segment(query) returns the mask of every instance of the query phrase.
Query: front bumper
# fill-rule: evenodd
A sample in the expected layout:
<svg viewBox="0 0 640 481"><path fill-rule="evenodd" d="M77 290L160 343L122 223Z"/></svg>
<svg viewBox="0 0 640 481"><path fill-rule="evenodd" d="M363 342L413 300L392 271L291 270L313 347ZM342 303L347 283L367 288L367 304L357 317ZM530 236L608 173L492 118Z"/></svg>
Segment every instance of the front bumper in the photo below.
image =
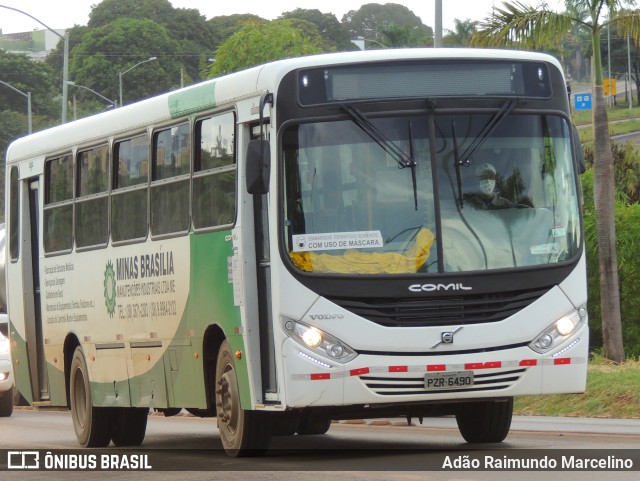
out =
<svg viewBox="0 0 640 481"><path fill-rule="evenodd" d="M305 349L290 339L285 340L283 347L285 377L284 390L284 404L291 408L318 406L333 406L425 403L466 399L475 399L558 393L577 393L585 391L589 336L586 324L556 349L543 355L536 353L526 346L493 350L489 352L472 352L453 354L441 353L428 355L419 353L409 355L365 354L344 365L331 362ZM430 390L425 387L425 374L436 372L453 372L457 371L474 371L474 385L440 390Z"/></svg>

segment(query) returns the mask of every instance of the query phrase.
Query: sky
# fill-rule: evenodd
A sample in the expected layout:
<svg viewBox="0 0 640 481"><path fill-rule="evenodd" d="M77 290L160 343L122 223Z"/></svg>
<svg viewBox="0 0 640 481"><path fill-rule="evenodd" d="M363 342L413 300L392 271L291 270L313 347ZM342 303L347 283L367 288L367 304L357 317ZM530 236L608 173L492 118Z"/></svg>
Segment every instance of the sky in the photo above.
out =
<svg viewBox="0 0 640 481"><path fill-rule="evenodd" d="M217 16L241 13L252 13L267 19L277 18L281 13L291 11L297 8L317 9L324 13L333 13L340 20L348 11L359 9L362 5L370 3L397 3L405 6L415 13L426 26L435 27L435 0L330 0L236 0L232 1L216 0L169 0L174 8L185 8L196 9L208 19ZM99 4L101 0L0 0L0 5L18 9L34 17L52 29L63 29L78 25L87 25L92 5ZM494 5L501 6L503 0L442 0L443 10L443 29L454 29L454 19L478 21L485 19L491 12ZM29 31L43 28L39 23L25 15L5 8L0 8L0 29L4 34ZM560 0L546 0L552 10L557 10L565 3ZM517 0L536 7L543 0Z"/></svg>

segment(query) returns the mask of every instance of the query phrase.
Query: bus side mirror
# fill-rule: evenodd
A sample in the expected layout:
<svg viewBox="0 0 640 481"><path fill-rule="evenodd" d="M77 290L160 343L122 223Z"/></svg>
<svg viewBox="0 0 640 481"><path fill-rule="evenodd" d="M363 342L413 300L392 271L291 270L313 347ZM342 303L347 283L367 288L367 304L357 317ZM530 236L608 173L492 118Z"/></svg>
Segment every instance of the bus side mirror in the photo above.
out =
<svg viewBox="0 0 640 481"><path fill-rule="evenodd" d="M580 139L578 130L576 126L572 124L572 132L574 151L574 155L577 169L579 174L582 174L586 172L586 163L585 159L584 150Z"/></svg>
<svg viewBox="0 0 640 481"><path fill-rule="evenodd" d="M269 190L270 170L270 144L268 140L262 139L255 139L250 141L247 148L246 167L246 187L249 194L258 195L266 194Z"/></svg>

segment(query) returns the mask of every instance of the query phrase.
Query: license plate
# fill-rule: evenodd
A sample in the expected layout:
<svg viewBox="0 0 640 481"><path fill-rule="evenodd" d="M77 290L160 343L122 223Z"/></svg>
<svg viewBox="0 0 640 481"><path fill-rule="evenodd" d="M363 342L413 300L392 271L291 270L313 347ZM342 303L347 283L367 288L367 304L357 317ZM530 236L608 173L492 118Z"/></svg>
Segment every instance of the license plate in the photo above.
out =
<svg viewBox="0 0 640 481"><path fill-rule="evenodd" d="M427 373L424 378L425 388L428 390L443 390L463 388L473 386L474 382L474 375L473 371L458 371L454 372L447 372Z"/></svg>

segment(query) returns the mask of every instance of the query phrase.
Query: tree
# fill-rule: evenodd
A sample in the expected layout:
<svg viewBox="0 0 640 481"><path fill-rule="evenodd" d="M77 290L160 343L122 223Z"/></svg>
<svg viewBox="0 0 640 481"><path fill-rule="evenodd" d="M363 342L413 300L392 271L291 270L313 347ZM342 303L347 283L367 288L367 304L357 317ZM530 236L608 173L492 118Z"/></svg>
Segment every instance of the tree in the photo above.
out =
<svg viewBox="0 0 640 481"><path fill-rule="evenodd" d="M401 25L391 24L387 26L380 28L379 31L382 40L381 43L390 48L396 48L422 46L427 44L428 39L420 36L415 28L408 25Z"/></svg>
<svg viewBox="0 0 640 481"><path fill-rule="evenodd" d="M73 50L70 65L70 77L77 83L95 90L108 98L115 99L119 97L119 73L152 56L156 56L159 60L142 65L123 77L124 97L125 103L155 95L179 86L181 62L178 57L180 49L176 41L170 37L165 27L152 20L140 20L128 18L121 18L106 25L87 30L81 41Z"/></svg>
<svg viewBox="0 0 640 481"><path fill-rule="evenodd" d="M331 50L340 51L346 51L357 50L357 48L351 41L351 37L349 32L338 20L334 14L330 13L323 13L319 10L315 9L305 9L299 8L289 12L285 12L279 17L283 19L298 19L305 20L314 24L318 27L319 32L329 47L327 51Z"/></svg>
<svg viewBox="0 0 640 481"><path fill-rule="evenodd" d="M59 84L54 81L55 77L50 66L44 63L31 61L26 55L10 53L0 50L0 80L23 92L31 92L33 113L53 116L59 113L60 97L56 98L60 93ZM7 110L12 110L24 114L26 110L26 98L17 94L6 86L0 85L0 105Z"/></svg>
<svg viewBox="0 0 640 481"><path fill-rule="evenodd" d="M174 9L168 0L138 0L134 1L126 0L101 0L103 1L93 6L90 15L88 23L88 28L96 28L108 25L112 22L122 18L144 19L153 20L163 25L166 22L170 22L173 17Z"/></svg>
<svg viewBox="0 0 640 481"><path fill-rule="evenodd" d="M402 5L392 3L388 3L384 5L373 3L363 5L359 10L352 10L343 16L342 23L349 31L353 39L362 37L384 43L382 30L387 28L393 25L415 29L415 38L424 39L433 37L433 32L431 28L424 25L419 17L406 7Z"/></svg>
<svg viewBox="0 0 640 481"><path fill-rule="evenodd" d="M256 15L248 14L234 14L234 15L214 17L208 20L209 26L213 32L213 36L214 36L212 48L216 49L232 35L246 26L263 22L267 22L268 21Z"/></svg>
<svg viewBox="0 0 640 481"><path fill-rule="evenodd" d="M444 36L443 41L444 45L448 47L468 47L475 32L477 27L477 22L472 21L469 19L462 21L458 19L454 19L454 30L449 32L448 34Z"/></svg>
<svg viewBox="0 0 640 481"><path fill-rule="evenodd" d="M493 15L481 24L481 29L474 38L474 44L530 48L534 45L538 46L557 44L575 27L589 32L592 41L594 70L592 119L594 134L594 192L597 236L598 240L603 344L605 356L615 362L623 362L625 358L622 334L620 307L620 296L616 247L615 210L615 188L613 158L608 128L608 117L604 102L603 73L600 44L602 31L609 25L618 25L622 33L631 35L637 42L640 37L640 12L621 12L621 7L632 2L623 0L565 0L569 9L564 13L557 13L548 10L545 5L538 10L519 2L504 3L502 8L496 8ZM575 15L576 9L589 12L587 18Z"/></svg>
<svg viewBox="0 0 640 481"><path fill-rule="evenodd" d="M174 8L168 0L137 0L133 2L126 0L104 0L92 8L88 26L90 30L107 26L119 20L126 18L141 20L152 20L166 28L167 33L176 43L177 49L173 54L175 58L181 64L182 78L195 79L200 79L200 70L199 65L202 58L209 58L213 53L215 46L215 37L213 29L204 16L197 9L188 9Z"/></svg>
<svg viewBox="0 0 640 481"><path fill-rule="evenodd" d="M290 20L274 20L274 21L255 24L246 26L234 34L218 48L213 65L209 68L209 76L214 77L254 66L274 60L312 54L321 53L322 49L305 37L301 31L295 28Z"/></svg>
<svg viewBox="0 0 640 481"><path fill-rule="evenodd" d="M26 123L27 125L26 115L11 110L0 111L0 222L4 222L5 190L4 191L5 181L5 166L6 152L9 144L17 138L27 133Z"/></svg>

